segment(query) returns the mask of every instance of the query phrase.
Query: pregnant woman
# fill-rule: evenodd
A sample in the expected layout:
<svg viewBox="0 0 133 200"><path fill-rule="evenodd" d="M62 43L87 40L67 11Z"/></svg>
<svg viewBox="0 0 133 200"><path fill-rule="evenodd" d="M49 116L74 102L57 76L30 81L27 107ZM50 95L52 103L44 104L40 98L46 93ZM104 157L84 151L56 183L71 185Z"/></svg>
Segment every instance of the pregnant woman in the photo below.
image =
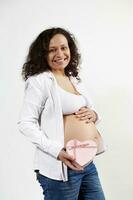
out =
<svg viewBox="0 0 133 200"><path fill-rule="evenodd" d="M95 125L99 120L99 116L95 110L81 79L79 77L79 66L80 58L74 36L68 31L62 28L54 28L46 29L34 40L29 49L29 52L25 64L23 65L22 74L23 78L26 82L23 104L20 114L18 123L18 127L21 133L25 135L36 147L34 163L34 168L36 175L38 181L43 190L44 198L46 200L103 200L105 199L104 195L96 167L93 162L93 158L89 160L89 162L84 165L77 161L75 157L68 151L67 144L71 141L76 141L80 142L80 145L71 148L85 148L83 143L86 141L91 141L95 146L97 155L105 151L101 136L98 132Z"/></svg>

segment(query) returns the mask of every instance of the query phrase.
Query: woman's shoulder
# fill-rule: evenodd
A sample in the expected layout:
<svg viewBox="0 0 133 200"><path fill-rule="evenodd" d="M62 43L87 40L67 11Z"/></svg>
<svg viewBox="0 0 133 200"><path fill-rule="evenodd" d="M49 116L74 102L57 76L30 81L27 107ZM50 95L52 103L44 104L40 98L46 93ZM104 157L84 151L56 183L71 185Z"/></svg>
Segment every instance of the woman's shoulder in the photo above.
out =
<svg viewBox="0 0 133 200"><path fill-rule="evenodd" d="M70 79L72 83L77 85L82 83L82 79L81 78L79 79L75 78L77 77L70 76Z"/></svg>
<svg viewBox="0 0 133 200"><path fill-rule="evenodd" d="M78 79L74 78L76 77L71 77L71 79L70 79L74 86L76 87L85 89L86 87L84 82L82 78Z"/></svg>
<svg viewBox="0 0 133 200"><path fill-rule="evenodd" d="M48 79L49 77L50 79L51 74L50 76L50 72L46 71L47 72L42 72L38 74L35 74L29 77L28 78L26 81L27 82L42 82Z"/></svg>
<svg viewBox="0 0 133 200"><path fill-rule="evenodd" d="M45 87L48 82L50 77L50 73L48 72L41 72L43 73L36 74L29 77L28 78L26 81L25 85L26 89L29 83L31 85L38 88L43 89L43 87Z"/></svg>

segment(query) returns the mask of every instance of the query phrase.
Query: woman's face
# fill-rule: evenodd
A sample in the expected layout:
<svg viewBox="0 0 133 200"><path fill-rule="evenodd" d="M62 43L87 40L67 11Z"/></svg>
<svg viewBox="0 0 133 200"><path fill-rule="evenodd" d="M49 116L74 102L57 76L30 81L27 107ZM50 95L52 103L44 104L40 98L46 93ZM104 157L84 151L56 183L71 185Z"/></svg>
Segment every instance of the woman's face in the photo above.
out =
<svg viewBox="0 0 133 200"><path fill-rule="evenodd" d="M49 50L48 48L49 53L48 54L47 61L52 71L59 70L64 72L64 68L69 64L70 60L70 50L68 44L68 42L65 36L61 34L57 34L51 38L49 45Z"/></svg>

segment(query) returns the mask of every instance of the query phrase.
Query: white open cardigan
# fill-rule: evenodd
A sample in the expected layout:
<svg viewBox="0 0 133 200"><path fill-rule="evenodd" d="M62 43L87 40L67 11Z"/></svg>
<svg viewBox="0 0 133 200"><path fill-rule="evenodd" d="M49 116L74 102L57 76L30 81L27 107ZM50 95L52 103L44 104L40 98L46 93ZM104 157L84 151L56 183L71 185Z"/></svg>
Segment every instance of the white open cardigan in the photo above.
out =
<svg viewBox="0 0 133 200"><path fill-rule="evenodd" d="M19 131L27 137L36 147L34 162L34 169L38 169L41 174L52 179L59 180L68 181L67 170L67 166L59 160L57 158L59 153L64 146L64 128L62 111L59 93L57 87L57 83L55 78L51 71L47 71L49 72L44 72L40 74L29 77L26 81L25 86L25 90L23 104L19 115L18 126ZM78 83L77 78L72 78L70 79L76 90L86 97L89 107L93 110L95 110L90 99L86 90L82 83L82 81ZM96 123L100 120L99 115Z"/></svg>

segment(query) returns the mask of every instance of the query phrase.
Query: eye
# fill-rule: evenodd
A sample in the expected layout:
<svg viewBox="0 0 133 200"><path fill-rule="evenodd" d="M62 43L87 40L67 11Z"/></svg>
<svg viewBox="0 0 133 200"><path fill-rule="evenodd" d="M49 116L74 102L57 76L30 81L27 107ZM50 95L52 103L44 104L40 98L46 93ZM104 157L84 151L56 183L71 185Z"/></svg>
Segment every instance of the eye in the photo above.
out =
<svg viewBox="0 0 133 200"><path fill-rule="evenodd" d="M55 52L55 49L51 49L50 48L49 53L51 52Z"/></svg>
<svg viewBox="0 0 133 200"><path fill-rule="evenodd" d="M68 48L64 46L63 48L62 46L62 50L66 50Z"/></svg>

